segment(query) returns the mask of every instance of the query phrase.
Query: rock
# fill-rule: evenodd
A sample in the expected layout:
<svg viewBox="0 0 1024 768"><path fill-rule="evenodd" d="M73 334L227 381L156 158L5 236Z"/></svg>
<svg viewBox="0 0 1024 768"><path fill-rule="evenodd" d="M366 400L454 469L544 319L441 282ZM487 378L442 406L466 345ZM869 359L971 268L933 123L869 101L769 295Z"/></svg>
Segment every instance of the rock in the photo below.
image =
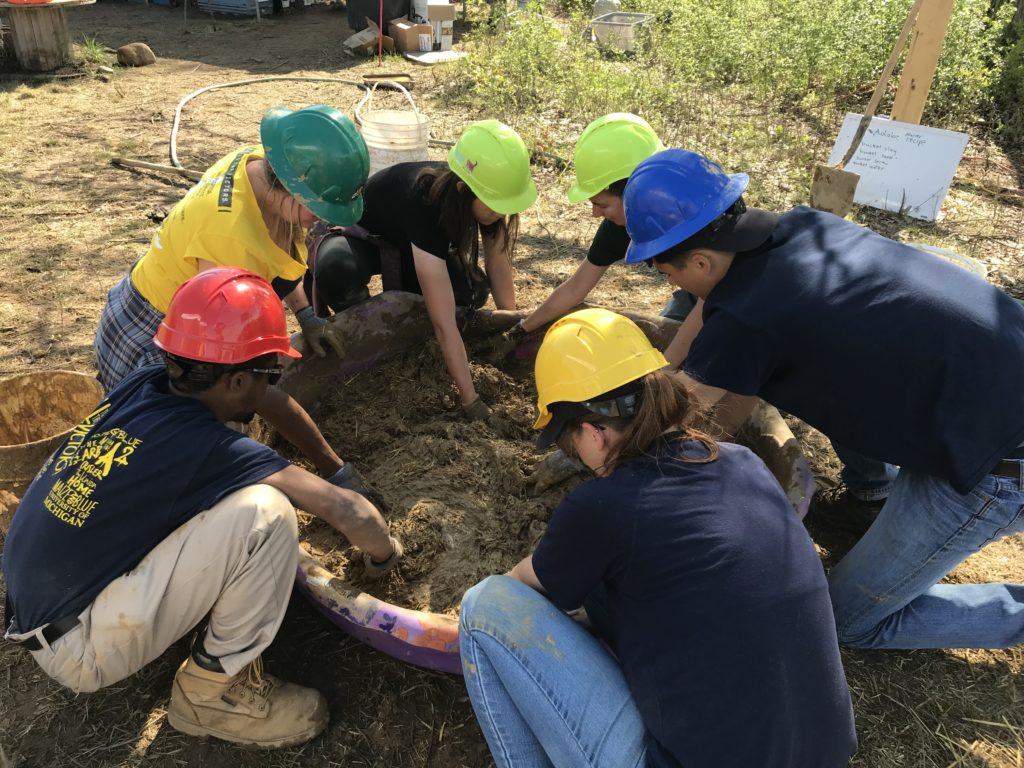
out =
<svg viewBox="0 0 1024 768"><path fill-rule="evenodd" d="M113 74L114 72L113 68L105 66L97 66L97 72L103 74Z"/></svg>
<svg viewBox="0 0 1024 768"><path fill-rule="evenodd" d="M19 498L12 493L6 490L0 489L0 533L5 535L9 527L19 503Z"/></svg>
<svg viewBox="0 0 1024 768"><path fill-rule="evenodd" d="M147 45L143 43L131 43L117 49L117 60L120 65L136 67L149 65L155 63L157 59L155 55Z"/></svg>

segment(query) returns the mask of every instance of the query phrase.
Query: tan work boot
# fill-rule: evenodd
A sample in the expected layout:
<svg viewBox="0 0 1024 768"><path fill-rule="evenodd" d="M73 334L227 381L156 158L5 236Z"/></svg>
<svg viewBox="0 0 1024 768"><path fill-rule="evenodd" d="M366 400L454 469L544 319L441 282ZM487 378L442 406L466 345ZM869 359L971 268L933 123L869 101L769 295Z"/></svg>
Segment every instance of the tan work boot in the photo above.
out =
<svg viewBox="0 0 1024 768"><path fill-rule="evenodd" d="M176 730L194 736L209 736L243 745L270 748L300 744L319 734L328 722L327 700L316 690L284 682L262 672L262 662L259 657L235 676L206 670L198 665L190 656L178 670L173 683L171 701L168 711L168 722Z"/></svg>

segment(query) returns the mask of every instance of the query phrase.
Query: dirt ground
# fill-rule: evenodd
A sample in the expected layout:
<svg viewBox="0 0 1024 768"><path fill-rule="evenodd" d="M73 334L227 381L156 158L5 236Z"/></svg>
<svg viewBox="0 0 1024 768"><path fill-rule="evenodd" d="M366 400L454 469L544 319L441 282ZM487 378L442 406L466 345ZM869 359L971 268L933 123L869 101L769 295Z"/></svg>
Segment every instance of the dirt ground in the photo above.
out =
<svg viewBox="0 0 1024 768"><path fill-rule="evenodd" d="M106 292L140 256L156 224L190 185L186 180L159 173L118 169L109 164L115 155L165 164L174 109L185 95L212 84L264 76L300 75L357 79L377 64L343 56L340 43L348 33L343 9L316 5L261 22L191 14L185 28L182 9L105 1L68 11L72 37L115 47L133 41L147 42L161 59L152 67L93 77L25 81L0 75L0 375L57 369L94 370L89 347ZM134 677L97 694L77 697L44 678L24 651L0 644L0 742L16 766L125 766L485 766L491 763L459 678L405 666L336 631L297 596L266 660L268 670L326 692L333 717L327 733L310 744L268 755L180 736L164 722L171 678L187 649L182 641ZM532 404L517 379L482 365L476 370L481 386L509 416L511 434L489 434L454 417L441 363L426 349L407 381L398 376L394 411L372 417L350 401L325 407L325 431L340 453L356 462L394 507L387 511L412 546L406 563L381 596L451 612L462 581L476 578L446 561L443 572L453 577L444 594L415 594L448 532L438 529L435 516L458 509L482 534L475 543L508 537L509 549L501 556L484 548L478 571L497 572L536 537L543 513L565 489L530 502L521 485L535 458L525 444ZM1007 767L1024 765L1023 654L1020 647L1004 651L843 652L857 714L860 751L851 764L862 768ZM938 223L924 226L897 216L860 210L857 218L893 238L940 244L981 260L995 283L1024 298L1024 205L1008 189L1021 188L1021 166L984 142L972 140ZM206 93L186 106L176 144L182 164L199 170L238 145L256 141L259 116L269 106L329 103L351 113L361 94L349 84L280 81ZM584 209L566 204L564 172L542 165L535 174L542 198L524 217L516 286L521 306L533 306L574 269L597 226ZM655 274L616 266L590 297L597 303L655 313L669 293ZM435 139L454 140L462 123L488 115L447 113L433 98L450 71L391 61L384 68L414 73L416 98L430 116ZM1024 559L1018 539L991 546L952 573L953 580L1024 581ZM837 483L838 463L821 435L792 421L823 488ZM826 563L835 562L852 543L851 535L829 526L813 509L807 523ZM435 487L432 469L458 465L457 491ZM807 199L780 177L771 188L771 199ZM482 491L471 465L503 468ZM502 503L519 511L513 520L486 513ZM751 172L771 176L775 157ZM472 462L451 446L470 446ZM370 377L353 391L373 391ZM372 423L392 444L367 431Z"/></svg>
<svg viewBox="0 0 1024 768"><path fill-rule="evenodd" d="M347 435L346 454L374 491L395 535L401 539L407 552L395 574L366 589L390 603L426 611L456 615L464 590L488 575L506 572L531 549L543 532L551 511L570 485L561 485L534 496L531 474L539 458L530 441L535 396L524 365L506 371L485 363L473 363L474 380L482 397L493 405L498 418L494 423L472 423L455 417L442 360L434 343L423 349L401 355L340 385L323 404L319 422L326 434ZM301 534L303 546L327 568L357 584L362 568L341 536L322 521L303 515Z"/></svg>

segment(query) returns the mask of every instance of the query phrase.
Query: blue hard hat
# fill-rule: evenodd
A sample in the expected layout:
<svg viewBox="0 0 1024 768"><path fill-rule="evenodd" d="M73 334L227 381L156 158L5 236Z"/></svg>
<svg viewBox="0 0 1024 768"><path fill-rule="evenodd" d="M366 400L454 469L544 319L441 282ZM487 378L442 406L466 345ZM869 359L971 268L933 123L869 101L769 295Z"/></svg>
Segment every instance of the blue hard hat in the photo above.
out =
<svg viewBox="0 0 1024 768"><path fill-rule="evenodd" d="M631 241L624 261L631 263L645 261L683 242L706 227L725 212L741 197L749 182L748 174L726 174L721 167L695 152L681 149L669 149L653 155L640 163L631 174L623 193L626 227Z"/></svg>

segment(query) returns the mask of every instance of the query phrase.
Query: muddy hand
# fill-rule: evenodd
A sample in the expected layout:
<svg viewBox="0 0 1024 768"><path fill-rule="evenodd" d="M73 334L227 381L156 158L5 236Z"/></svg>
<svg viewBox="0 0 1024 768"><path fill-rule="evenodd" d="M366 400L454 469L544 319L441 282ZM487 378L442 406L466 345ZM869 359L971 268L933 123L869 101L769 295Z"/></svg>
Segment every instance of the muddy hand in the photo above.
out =
<svg viewBox="0 0 1024 768"><path fill-rule="evenodd" d="M337 487L349 490L359 494L373 501L370 497L370 493L365 484L361 476L350 462L345 462L338 471L329 477L325 478L328 482Z"/></svg>
<svg viewBox="0 0 1024 768"><path fill-rule="evenodd" d="M343 357L343 345L337 329L327 319L318 317L310 305L299 310L295 314L301 328L303 336L306 342L317 356L322 357L326 355L327 346L330 346L339 357Z"/></svg>
<svg viewBox="0 0 1024 768"><path fill-rule="evenodd" d="M522 339L527 335L527 331L523 327L521 320L518 323L500 334L494 341L490 350L487 356L488 361L494 364L498 364L510 355L516 348Z"/></svg>
<svg viewBox="0 0 1024 768"><path fill-rule="evenodd" d="M537 496L552 487L565 481L586 468L576 459L567 457L561 450L555 450L547 455L535 468L529 477L532 493Z"/></svg>
<svg viewBox="0 0 1024 768"><path fill-rule="evenodd" d="M379 579L391 570L404 555L404 548L399 540L392 536L390 539L393 549L392 554L385 560L381 562L375 562L368 552L363 552L364 574L364 578L372 580Z"/></svg>
<svg viewBox="0 0 1024 768"><path fill-rule="evenodd" d="M493 310L489 314L487 323L489 327L496 332L505 331L521 323L527 313L517 310Z"/></svg>
<svg viewBox="0 0 1024 768"><path fill-rule="evenodd" d="M462 408L465 415L472 421L487 421L493 414L492 409L482 399L478 394L474 399L467 403L462 403Z"/></svg>

